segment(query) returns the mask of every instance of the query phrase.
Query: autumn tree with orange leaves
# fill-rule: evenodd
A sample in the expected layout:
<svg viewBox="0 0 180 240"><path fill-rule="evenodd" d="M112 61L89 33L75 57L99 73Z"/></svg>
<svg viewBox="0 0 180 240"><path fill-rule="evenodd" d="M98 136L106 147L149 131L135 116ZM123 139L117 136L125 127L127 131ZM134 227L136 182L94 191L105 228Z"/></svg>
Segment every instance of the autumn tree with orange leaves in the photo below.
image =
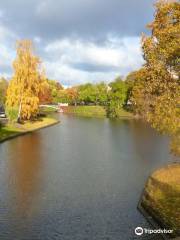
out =
<svg viewBox="0 0 180 240"><path fill-rule="evenodd" d="M78 97L78 89L76 87L72 87L72 88L67 89L67 93L68 99L70 103L75 105L76 106L77 105Z"/></svg>
<svg viewBox="0 0 180 240"><path fill-rule="evenodd" d="M41 67L41 62L39 58L34 54L33 43L29 40L23 40L17 42L17 56L14 62L13 61L14 74L11 80L7 91L6 106L8 110L17 109L17 116L18 120L28 120L36 117L38 113L39 107L39 94L43 89L45 83L45 79L44 74Z"/></svg>
<svg viewBox="0 0 180 240"><path fill-rule="evenodd" d="M136 104L134 104L136 112L143 113L146 120L151 123L152 126L161 132L171 134L176 140L180 138L180 78L179 80L180 67L180 5L178 1L172 0L159 0L155 6L156 8L154 20L151 24L147 25L151 31L151 36L143 36L142 41L142 47L144 55L145 63L143 68L136 72L136 78L138 79L133 90L132 97L132 101ZM180 155L180 144L175 152Z"/></svg>

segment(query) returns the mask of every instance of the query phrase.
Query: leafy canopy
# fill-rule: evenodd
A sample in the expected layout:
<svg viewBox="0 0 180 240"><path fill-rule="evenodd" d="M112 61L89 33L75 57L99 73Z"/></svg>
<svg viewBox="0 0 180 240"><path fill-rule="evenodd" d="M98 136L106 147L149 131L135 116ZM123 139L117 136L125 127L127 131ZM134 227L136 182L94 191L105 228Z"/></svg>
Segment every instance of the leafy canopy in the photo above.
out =
<svg viewBox="0 0 180 240"><path fill-rule="evenodd" d="M38 112L39 104L39 98L38 96L43 86L44 79L44 74L41 68L41 63L39 58L34 54L32 42L28 40L17 41L17 56L13 63L14 73L9 85L7 92L7 96L6 105L8 109L15 108L13 109L18 109L18 118L23 119L28 119L36 117Z"/></svg>
<svg viewBox="0 0 180 240"><path fill-rule="evenodd" d="M140 69L136 75L138 79L137 83L133 91L133 101L137 112L143 112L144 116L152 125L155 128L162 132L171 134L175 134L179 131L180 125L180 107L179 109L180 101L180 82L179 80L180 66L180 4L176 1L168 1L162 0L157 2L154 21L148 26L151 30L151 36L143 36L142 41L142 46L145 62L144 68Z"/></svg>
<svg viewBox="0 0 180 240"><path fill-rule="evenodd" d="M121 110L127 102L128 91L128 87L125 81L122 81L121 78L117 78L113 83L112 81L109 85L110 89L108 96L109 101L108 102L108 116L112 118L116 118L120 115L121 111Z"/></svg>

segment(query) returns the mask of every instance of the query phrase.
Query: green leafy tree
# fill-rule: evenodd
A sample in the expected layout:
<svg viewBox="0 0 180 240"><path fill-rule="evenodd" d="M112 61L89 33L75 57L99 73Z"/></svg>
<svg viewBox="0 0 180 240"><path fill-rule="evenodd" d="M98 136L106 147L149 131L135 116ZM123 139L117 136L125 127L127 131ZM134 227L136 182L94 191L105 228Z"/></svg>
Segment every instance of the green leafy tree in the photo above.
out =
<svg viewBox="0 0 180 240"><path fill-rule="evenodd" d="M89 83L82 85L81 85L77 87L78 95L78 100L79 104L83 104L87 105L91 104L96 105L107 105L107 99L108 101L107 94L107 86L105 83L101 82L102 83L94 84Z"/></svg>
<svg viewBox="0 0 180 240"><path fill-rule="evenodd" d="M103 82L102 82L96 85L97 98L96 96L99 105L106 106L108 102L108 96L107 92L108 94L108 89L107 85Z"/></svg>
<svg viewBox="0 0 180 240"><path fill-rule="evenodd" d="M128 90L127 86L125 82L120 79L122 78L117 78L114 82L110 83L109 86L111 89L108 96L109 101L107 111L108 109L108 116L112 118L116 118L119 117L122 109L126 104L127 102L127 96Z"/></svg>
<svg viewBox="0 0 180 240"><path fill-rule="evenodd" d="M6 92L8 87L8 83L6 79L4 78L0 78L0 105L4 105L6 97Z"/></svg>
<svg viewBox="0 0 180 240"><path fill-rule="evenodd" d="M52 103L56 103L61 102L61 100L62 92L61 92L63 89L62 85L58 82L57 81L48 79L47 81L49 85L50 93L51 97L51 101Z"/></svg>
<svg viewBox="0 0 180 240"><path fill-rule="evenodd" d="M58 93L56 97L56 102L58 102L61 103L59 102L64 103L69 103L70 101L67 90L65 89L61 89L63 90L59 90Z"/></svg>
<svg viewBox="0 0 180 240"><path fill-rule="evenodd" d="M78 88L79 96L79 101L82 105L83 102L85 105L92 104L97 102L97 90L93 84L89 83L86 84L82 85L81 84Z"/></svg>

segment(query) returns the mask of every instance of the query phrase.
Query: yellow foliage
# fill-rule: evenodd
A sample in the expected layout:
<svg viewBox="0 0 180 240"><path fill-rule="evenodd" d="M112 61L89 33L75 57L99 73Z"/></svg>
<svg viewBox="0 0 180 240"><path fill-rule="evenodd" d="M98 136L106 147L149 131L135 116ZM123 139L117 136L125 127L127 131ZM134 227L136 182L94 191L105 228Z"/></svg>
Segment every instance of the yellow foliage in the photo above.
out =
<svg viewBox="0 0 180 240"><path fill-rule="evenodd" d="M7 97L6 104L8 108L19 107L19 118L24 119L29 119L37 116L39 105L39 100L38 95L42 87L45 80L44 74L41 69L41 63L38 57L34 55L32 42L28 40L17 41L17 56L13 64L14 74L10 82L7 92Z"/></svg>
<svg viewBox="0 0 180 240"><path fill-rule="evenodd" d="M137 111L143 113L148 121L158 130L172 135L179 131L180 127L180 85L179 75L180 71L180 29L180 4L176 0L171 1L161 0L156 3L156 9L154 21L148 26L152 32L151 36L147 36L143 35L142 42L142 47L144 55L144 58L146 62L143 69L139 70L136 74L138 81L135 85L133 93L134 102L136 103Z"/></svg>

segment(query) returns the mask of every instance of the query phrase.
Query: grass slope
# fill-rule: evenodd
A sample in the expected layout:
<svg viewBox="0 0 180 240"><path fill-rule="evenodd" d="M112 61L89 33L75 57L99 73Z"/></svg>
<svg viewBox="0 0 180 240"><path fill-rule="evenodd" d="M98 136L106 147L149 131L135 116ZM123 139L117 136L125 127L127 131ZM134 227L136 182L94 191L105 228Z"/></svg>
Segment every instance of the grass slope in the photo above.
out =
<svg viewBox="0 0 180 240"><path fill-rule="evenodd" d="M92 117L104 117L106 116L106 112L104 107L100 106L69 106L65 111L65 113L70 113L81 116Z"/></svg>
<svg viewBox="0 0 180 240"><path fill-rule="evenodd" d="M18 123L13 124L9 124L0 128L0 142L4 141L10 138L21 135L25 133L31 132L48 126L55 124L58 122L57 120L49 117L44 117L34 121L27 121L22 124L16 124Z"/></svg>
<svg viewBox="0 0 180 240"><path fill-rule="evenodd" d="M106 117L106 111L105 107L101 106L70 106L66 108L65 109L65 113L70 113L81 116L92 117ZM125 111L127 110L122 109L119 111L119 115L118 118L131 118L133 116L132 113Z"/></svg>
<svg viewBox="0 0 180 240"><path fill-rule="evenodd" d="M154 219L158 221L162 226L168 229L173 229L176 236L180 234L180 200L180 164L171 164L166 167L156 171L151 176L148 180L142 200L142 205Z"/></svg>

